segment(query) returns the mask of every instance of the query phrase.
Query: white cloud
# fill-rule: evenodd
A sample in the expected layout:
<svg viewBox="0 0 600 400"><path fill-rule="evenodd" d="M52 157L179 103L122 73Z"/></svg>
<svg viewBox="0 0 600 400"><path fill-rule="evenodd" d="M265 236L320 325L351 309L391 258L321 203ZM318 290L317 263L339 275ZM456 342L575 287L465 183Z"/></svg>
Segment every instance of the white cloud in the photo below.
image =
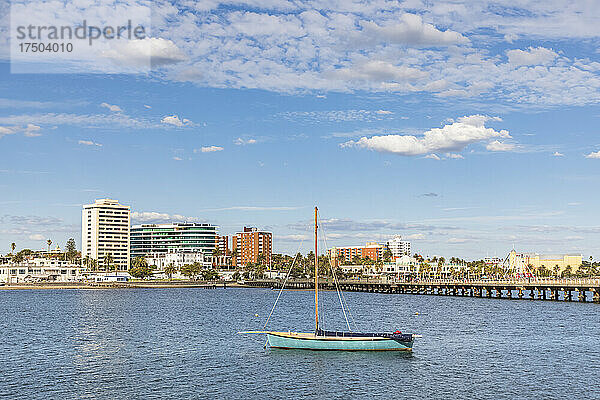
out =
<svg viewBox="0 0 600 400"><path fill-rule="evenodd" d="M32 234L27 237L31 240L39 241L40 240L46 240L46 239L43 235L39 234Z"/></svg>
<svg viewBox="0 0 600 400"><path fill-rule="evenodd" d="M258 143L256 139L248 139L238 138L234 140L234 144L239 145L243 145L254 144Z"/></svg>
<svg viewBox="0 0 600 400"><path fill-rule="evenodd" d="M146 109L150 109L153 108L149 105L143 105Z"/></svg>
<svg viewBox="0 0 600 400"><path fill-rule="evenodd" d="M42 134L38 132L41 130L41 127L37 125L31 123L27 123L25 127L17 126L5 126L7 127L0 126L0 138L3 136L16 133L23 132L24 136L29 137L38 137ZM8 117L9 121L11 117Z"/></svg>
<svg viewBox="0 0 600 400"><path fill-rule="evenodd" d="M470 144L483 141L487 141L495 137L510 138L508 131L504 130L497 131L491 128L485 128L486 121L500 121L500 118L481 115L472 115L458 118L457 121L439 128L434 128L427 131L421 136L405 135L387 135L367 137L363 137L357 141L350 141L343 143L340 147L356 147L383 152L388 152L400 155L409 156L420 155L443 151L460 151Z"/></svg>
<svg viewBox="0 0 600 400"><path fill-rule="evenodd" d="M180 158L182 157L174 156L172 159L176 161L181 161L184 159Z"/></svg>
<svg viewBox="0 0 600 400"><path fill-rule="evenodd" d="M542 47L532 48L534 47L530 47L526 50L515 49L506 51L507 56L510 64L515 66L546 65L552 63L558 56L558 54L552 50Z"/></svg>
<svg viewBox="0 0 600 400"><path fill-rule="evenodd" d="M136 119L120 113L106 114L90 114L45 113L47 114L25 114L0 117L0 124L17 125L40 124L43 125L72 125L89 127L108 126L113 126L133 128L141 128L156 127L159 125L140 119Z"/></svg>
<svg viewBox="0 0 600 400"><path fill-rule="evenodd" d="M182 127L186 125L191 125L192 123L190 120L186 119L180 119L179 116L175 115L170 115L172 116L166 116L162 118L161 123L169 125L177 126L178 127Z"/></svg>
<svg viewBox="0 0 600 400"><path fill-rule="evenodd" d="M600 159L600 151L596 151L598 152L592 152L586 155L585 158L594 159Z"/></svg>
<svg viewBox="0 0 600 400"><path fill-rule="evenodd" d="M27 137L37 137L42 135L37 131L41 131L41 127L37 125L29 123L24 129L24 135Z"/></svg>
<svg viewBox="0 0 600 400"><path fill-rule="evenodd" d="M502 142L495 140L486 145L486 149L490 151L499 152L504 152L511 151L515 150L516 146L515 144Z"/></svg>
<svg viewBox="0 0 600 400"><path fill-rule="evenodd" d="M141 223L164 222L197 222L201 220L196 217L191 217L185 216L178 214L173 214L154 212L136 212L138 211L132 213L131 217L134 222Z"/></svg>
<svg viewBox="0 0 600 400"><path fill-rule="evenodd" d="M393 114L393 112L388 110L380 110L382 109L378 110L374 113L381 115L389 115Z"/></svg>
<svg viewBox="0 0 600 400"><path fill-rule="evenodd" d="M162 66L180 62L188 59L173 41L161 38L145 38L139 40L117 41L113 43L114 47L101 53L102 57L109 59L116 64L135 67L142 67L149 68L153 66Z"/></svg>
<svg viewBox="0 0 600 400"><path fill-rule="evenodd" d="M464 159L464 157L462 155L453 153L447 153L446 156L447 158L454 159Z"/></svg>
<svg viewBox="0 0 600 400"><path fill-rule="evenodd" d="M102 147L102 144L98 143L88 140L80 140L79 139L78 144L87 146L91 146Z"/></svg>
<svg viewBox="0 0 600 400"><path fill-rule="evenodd" d="M374 40L382 42L418 46L445 46L457 44L465 44L470 41L460 33L449 30L441 31L431 24L424 22L421 16L415 14L407 13L400 16L399 23L388 24L383 26L378 26L375 22L369 21L360 22L363 28L363 32Z"/></svg>
<svg viewBox="0 0 600 400"><path fill-rule="evenodd" d="M112 105L105 102L102 102L100 106L108 109L112 112L122 112L122 109L117 105Z"/></svg>
<svg viewBox="0 0 600 400"><path fill-rule="evenodd" d="M404 65L395 65L390 62L373 60L347 68L338 69L330 73L332 78L348 81L353 81L357 80L362 81L385 82L412 81L427 77L428 73L422 70ZM404 86L388 86L381 86L382 89L393 89L404 88Z"/></svg>
<svg viewBox="0 0 600 400"><path fill-rule="evenodd" d="M217 146L211 145L213 146L209 146L201 147L201 149L194 149L194 153L206 153L222 151L225 149L223 147Z"/></svg>
<svg viewBox="0 0 600 400"><path fill-rule="evenodd" d="M418 233L414 234L404 235L401 237L406 240L422 240L426 238L426 235L422 233Z"/></svg>
<svg viewBox="0 0 600 400"><path fill-rule="evenodd" d="M556 152L552 154L552 156L557 157L563 157L564 155L565 154L558 152Z"/></svg>
<svg viewBox="0 0 600 400"><path fill-rule="evenodd" d="M438 161L442 159L441 158L435 154L433 152L432 154L428 154L428 155L424 157L428 159L433 159Z"/></svg>
<svg viewBox="0 0 600 400"><path fill-rule="evenodd" d="M13 134L18 132L18 127L8 127L0 126L0 138L3 136Z"/></svg>

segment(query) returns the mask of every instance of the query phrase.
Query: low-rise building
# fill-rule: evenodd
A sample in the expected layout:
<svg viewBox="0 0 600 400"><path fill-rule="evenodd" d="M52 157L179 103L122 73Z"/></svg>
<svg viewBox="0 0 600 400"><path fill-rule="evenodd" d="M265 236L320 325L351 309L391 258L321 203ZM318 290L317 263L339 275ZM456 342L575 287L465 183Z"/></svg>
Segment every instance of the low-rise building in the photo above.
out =
<svg viewBox="0 0 600 400"><path fill-rule="evenodd" d="M508 270L513 273L520 274L533 274L541 268L543 268L559 275L568 270L574 273L578 270L582 263L582 254L549 254L527 253L517 253L514 249L509 253L508 260Z"/></svg>
<svg viewBox="0 0 600 400"><path fill-rule="evenodd" d="M151 253L145 256L148 265L155 267L157 272L164 271L165 267L172 266L178 270L185 265L190 264L199 263L206 269L211 268L212 262L212 257L205 254L202 250L188 251L181 251L171 250L165 253L161 252L157 253Z"/></svg>
<svg viewBox="0 0 600 400"><path fill-rule="evenodd" d="M0 265L0 281L11 283L39 282L43 281L52 282L73 282L83 280L82 272L84 272L81 266L73 264L69 262L55 259L39 258L28 259L18 263L7 263Z"/></svg>
<svg viewBox="0 0 600 400"><path fill-rule="evenodd" d="M335 261L339 265L350 262L356 257L363 258L367 258L376 261L382 260L384 252L387 248L385 246L374 242L367 242L365 246L359 247L347 246L349 247L333 247L327 250L329 258Z"/></svg>

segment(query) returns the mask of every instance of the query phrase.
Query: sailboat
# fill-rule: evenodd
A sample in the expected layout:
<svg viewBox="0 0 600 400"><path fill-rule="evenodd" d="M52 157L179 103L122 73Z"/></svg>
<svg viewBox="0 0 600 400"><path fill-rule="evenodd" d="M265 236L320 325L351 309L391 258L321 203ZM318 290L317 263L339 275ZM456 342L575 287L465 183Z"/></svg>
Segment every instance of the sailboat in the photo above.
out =
<svg viewBox="0 0 600 400"><path fill-rule="evenodd" d="M315 332L295 332L261 331L241 332L245 333L264 333L267 337L267 343L272 348L283 349L350 351L412 351L414 339L421 335L407 334L399 331L379 333L364 333L348 331L329 331L321 329L319 325L319 313L318 264L318 208L315 207L314 239L315 269L314 297L315 307Z"/></svg>

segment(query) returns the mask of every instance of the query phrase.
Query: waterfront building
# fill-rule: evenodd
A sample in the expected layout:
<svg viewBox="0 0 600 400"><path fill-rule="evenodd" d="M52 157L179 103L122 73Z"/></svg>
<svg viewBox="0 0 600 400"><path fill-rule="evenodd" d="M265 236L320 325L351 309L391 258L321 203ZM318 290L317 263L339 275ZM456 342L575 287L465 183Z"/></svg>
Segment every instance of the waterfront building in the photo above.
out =
<svg viewBox="0 0 600 400"><path fill-rule="evenodd" d="M211 267L212 257L208 255L203 251L198 249L192 250L185 250L169 249L168 252L162 252L146 254L145 257L148 265L155 267L157 272L164 271L165 267L172 266L178 270L185 265L197 263L201 264L203 268L207 269Z"/></svg>
<svg viewBox="0 0 600 400"><path fill-rule="evenodd" d="M402 240L402 237L400 235L396 235L385 244L390 251L394 259L404 256L411 256L411 245L410 241Z"/></svg>
<svg viewBox="0 0 600 400"><path fill-rule="evenodd" d="M216 226L211 224L203 223L184 223L149 224L135 225L131 228L131 258L157 253L180 252L185 253L199 251L203 253L207 257L211 257L217 243Z"/></svg>
<svg viewBox="0 0 600 400"><path fill-rule="evenodd" d="M227 255L230 253L229 244L229 236L226 235L222 236L217 235L216 238L216 244L215 248L219 250L221 256Z"/></svg>
<svg viewBox="0 0 600 400"><path fill-rule="evenodd" d="M69 262L55 259L41 258L37 258L27 259L16 264L8 263L0 265L0 281L11 283L38 282L70 282L82 280L82 267Z"/></svg>
<svg viewBox="0 0 600 400"><path fill-rule="evenodd" d="M367 242L365 246L359 247L347 246L349 247L333 247L327 250L329 256L335 263L340 264L351 262L355 257L364 258L368 258L374 261L382 260L386 247L375 242Z"/></svg>
<svg viewBox="0 0 600 400"><path fill-rule="evenodd" d="M260 231L254 227L244 227L242 232L237 232L232 238L232 249L237 251L237 255L234 259L235 265L244 266L251 262L254 263L258 263L260 255L264 256L264 261L267 266L271 267L272 253L272 232Z"/></svg>
<svg viewBox="0 0 600 400"><path fill-rule="evenodd" d="M98 199L92 204L84 205L82 213L82 259L89 257L97 261L99 265L104 265L104 257L109 254L112 256L113 264L118 266L118 270L125 270L129 269L130 263L130 207L119 204L118 200L106 199Z"/></svg>
<svg viewBox="0 0 600 400"><path fill-rule="evenodd" d="M508 271L519 274L531 274L543 267L545 269L551 272L559 275L568 270L573 273L578 270L582 263L582 254L549 254L527 253L517 253L514 249L509 253L508 260Z"/></svg>

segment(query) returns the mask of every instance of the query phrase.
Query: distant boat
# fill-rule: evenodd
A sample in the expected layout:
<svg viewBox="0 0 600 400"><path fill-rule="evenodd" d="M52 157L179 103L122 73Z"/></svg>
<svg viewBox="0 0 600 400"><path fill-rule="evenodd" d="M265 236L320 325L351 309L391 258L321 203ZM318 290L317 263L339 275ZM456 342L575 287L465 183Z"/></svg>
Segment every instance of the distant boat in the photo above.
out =
<svg viewBox="0 0 600 400"><path fill-rule="evenodd" d="M315 325L315 331L307 333L295 332L262 331L242 332L245 333L264 333L267 337L267 343L271 348L286 349L317 350L344 351L412 351L414 339L421 336L412 334L408 334L397 331L390 333L365 333L346 331L330 331L322 330L319 325L318 304L318 254L317 250L318 240L318 210L315 206L315 218L314 231L315 247L314 251L315 257Z"/></svg>

